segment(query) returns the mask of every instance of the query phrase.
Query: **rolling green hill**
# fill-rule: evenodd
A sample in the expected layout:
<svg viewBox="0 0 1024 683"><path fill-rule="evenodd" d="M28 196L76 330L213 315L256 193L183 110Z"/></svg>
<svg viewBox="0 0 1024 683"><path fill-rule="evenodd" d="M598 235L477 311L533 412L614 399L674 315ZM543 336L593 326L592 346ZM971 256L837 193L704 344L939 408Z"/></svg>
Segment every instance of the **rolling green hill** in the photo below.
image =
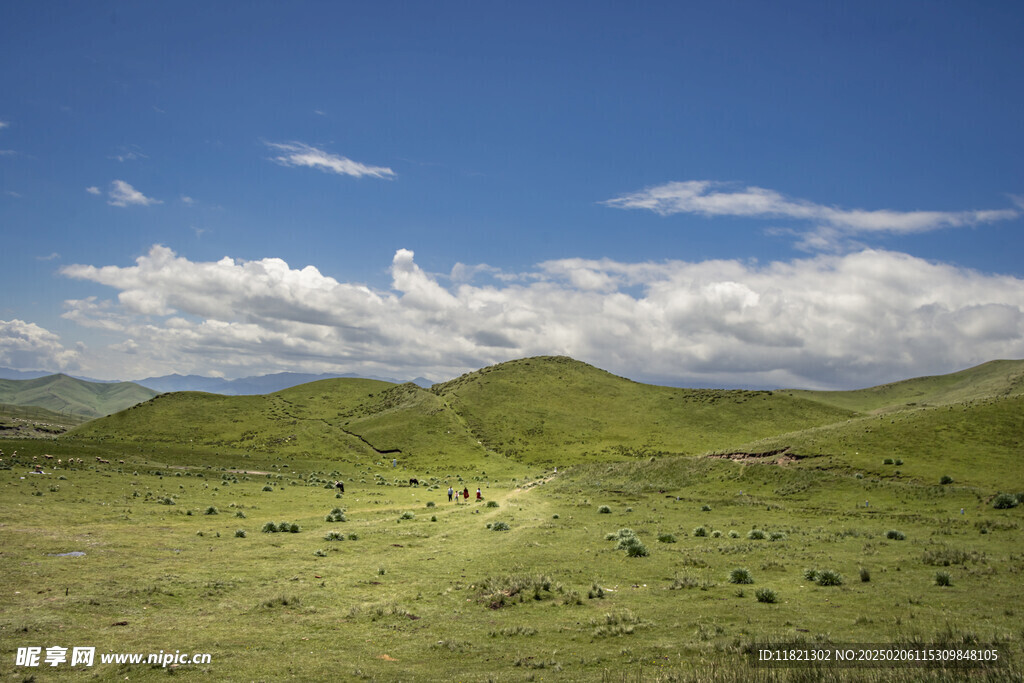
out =
<svg viewBox="0 0 1024 683"><path fill-rule="evenodd" d="M805 467L835 467L886 476L900 473L927 481L944 476L996 483L1006 470L1019 471L1024 437L1024 393L1020 392L1023 362L1000 361L951 375L923 378L852 392L693 390L639 384L566 357L533 357L488 367L431 388L361 379L328 379L261 396L224 396L191 392L167 394L71 431L72 438L123 441L182 449L213 448L223 452L335 457L356 462L399 460L412 467L499 468L506 462L552 466L669 454L786 454L802 459ZM974 465L978 452L985 452L987 465L983 472ZM906 461L902 466L885 465L885 459Z"/></svg>
<svg viewBox="0 0 1024 683"><path fill-rule="evenodd" d="M945 375L916 378L869 388L851 391L816 391L788 390L780 393L812 400L836 407L859 412L884 411L919 406L934 406L1002 396L1018 396L1024 394L1024 360L996 360L965 370Z"/></svg>
<svg viewBox="0 0 1024 683"><path fill-rule="evenodd" d="M34 406L46 409L55 413L74 416L80 419L90 419L111 414L151 398L158 393L132 383L97 383L80 380L61 374L57 374L30 380L0 380L0 403L18 406Z"/></svg>

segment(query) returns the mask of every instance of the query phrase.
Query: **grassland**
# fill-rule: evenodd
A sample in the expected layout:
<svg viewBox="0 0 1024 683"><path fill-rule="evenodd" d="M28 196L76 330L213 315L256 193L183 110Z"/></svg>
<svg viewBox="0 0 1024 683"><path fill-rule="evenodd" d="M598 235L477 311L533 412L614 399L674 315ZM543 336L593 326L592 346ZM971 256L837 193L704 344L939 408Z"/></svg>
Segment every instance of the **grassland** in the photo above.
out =
<svg viewBox="0 0 1024 683"><path fill-rule="evenodd" d="M1020 680L1024 609L1019 605L1024 569L1023 505L997 510L994 495L1023 492L1021 397L999 382L936 399L938 388L900 410L851 397L677 390L636 384L566 359L530 359L487 369L430 390L365 380L327 380L256 398L173 393L83 426L56 440L2 441L0 638L7 680L167 677L162 666L97 664L89 670L12 667L17 647L93 645L100 652L208 651L212 663L171 670L189 680L687 681L692 680ZM748 651L762 642L996 644L1003 656L1002 666L985 669L767 669L750 667ZM449 503L447 486L482 490L483 502ZM842 584L829 586L810 580L808 570L836 572ZM298 533L263 533L266 523L298 524ZM754 583L731 583L736 569L746 569ZM336 507L346 521L326 521ZM46 475L28 473L42 462Z"/></svg>

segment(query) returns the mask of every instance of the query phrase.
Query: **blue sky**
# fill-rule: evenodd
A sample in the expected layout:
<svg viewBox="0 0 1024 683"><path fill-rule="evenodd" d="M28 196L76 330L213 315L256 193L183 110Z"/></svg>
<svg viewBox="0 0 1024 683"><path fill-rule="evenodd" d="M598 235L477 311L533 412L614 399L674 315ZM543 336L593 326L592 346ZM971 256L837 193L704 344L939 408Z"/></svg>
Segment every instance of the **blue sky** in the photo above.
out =
<svg viewBox="0 0 1024 683"><path fill-rule="evenodd" d="M697 386L846 388L959 369L995 358L1024 358L1024 107L1021 3L867 2L574 3L55 2L5 4L0 13L0 223L3 235L0 310L0 366L127 380L176 372L234 377L280 371L350 372L441 380L481 366L527 355L566 354L638 380Z"/></svg>

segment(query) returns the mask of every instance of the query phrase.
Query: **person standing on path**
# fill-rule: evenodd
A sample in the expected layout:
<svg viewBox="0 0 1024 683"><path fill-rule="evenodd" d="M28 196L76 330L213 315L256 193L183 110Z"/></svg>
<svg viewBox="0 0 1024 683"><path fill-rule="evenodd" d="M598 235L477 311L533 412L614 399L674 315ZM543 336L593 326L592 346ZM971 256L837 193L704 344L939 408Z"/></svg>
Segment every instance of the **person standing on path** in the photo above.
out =
<svg viewBox="0 0 1024 683"><path fill-rule="evenodd" d="M450 485L447 492L448 496L449 502L452 502L454 493L453 489Z"/></svg>

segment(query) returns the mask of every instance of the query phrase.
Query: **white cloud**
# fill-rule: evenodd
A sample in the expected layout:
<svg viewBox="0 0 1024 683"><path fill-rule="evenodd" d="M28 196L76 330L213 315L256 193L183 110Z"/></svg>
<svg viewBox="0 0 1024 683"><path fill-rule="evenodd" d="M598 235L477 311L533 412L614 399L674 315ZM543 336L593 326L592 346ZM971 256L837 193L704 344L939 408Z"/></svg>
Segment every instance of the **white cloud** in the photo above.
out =
<svg viewBox="0 0 1024 683"><path fill-rule="evenodd" d="M272 158L274 162L287 167L306 167L315 169L325 172L356 177L368 176L380 178L392 178L396 175L390 168L369 166L338 155L331 154L325 151L299 142L279 143L265 142L266 146L282 154Z"/></svg>
<svg viewBox="0 0 1024 683"><path fill-rule="evenodd" d="M760 265L731 260L626 263L610 260L567 259L542 263L535 269L479 285L457 280L446 286L415 264L413 251L398 249L391 264L392 287L382 291L328 277L312 266L296 270L281 260L194 262L156 245L132 266L66 266L63 275L108 285L118 291L117 300L68 301L67 319L119 333L135 342L133 360L170 371L235 374L299 369L445 378L494 362L530 355L566 354L626 376L697 385L794 386L832 388L860 387L910 376L947 372L996 358L1024 358L1024 279L979 273L892 252L871 250Z"/></svg>
<svg viewBox="0 0 1024 683"><path fill-rule="evenodd" d="M802 246L809 249L833 248L844 235L878 233L904 234L923 232L944 228L957 228L1019 218L1022 213L1015 209L979 210L953 212L935 211L909 211L846 209L821 205L805 200L788 198L775 191L754 186L739 188L727 183L701 180L668 183L621 196L604 202L608 206L627 209L646 209L664 216L683 213L712 217L725 216L771 219L785 218L815 224L816 229L803 239Z"/></svg>
<svg viewBox="0 0 1024 683"><path fill-rule="evenodd" d="M126 207L130 205L146 206L163 203L162 200L147 197L128 183L122 180L114 180L111 185L111 189L108 194L109 198L108 204L120 207Z"/></svg>
<svg viewBox="0 0 1024 683"><path fill-rule="evenodd" d="M0 120L0 129L2 129L7 128L10 124L7 122Z"/></svg>
<svg viewBox="0 0 1024 683"><path fill-rule="evenodd" d="M180 201L185 204L190 206L194 204L195 200L191 197L186 195L180 195Z"/></svg>
<svg viewBox="0 0 1024 683"><path fill-rule="evenodd" d="M98 186L91 186L86 188L86 192L90 194L98 196L102 193Z"/></svg>
<svg viewBox="0 0 1024 683"><path fill-rule="evenodd" d="M77 367L79 351L66 349L57 335L33 323L16 319L9 321L0 320L0 365L17 369L51 371L72 369Z"/></svg>

